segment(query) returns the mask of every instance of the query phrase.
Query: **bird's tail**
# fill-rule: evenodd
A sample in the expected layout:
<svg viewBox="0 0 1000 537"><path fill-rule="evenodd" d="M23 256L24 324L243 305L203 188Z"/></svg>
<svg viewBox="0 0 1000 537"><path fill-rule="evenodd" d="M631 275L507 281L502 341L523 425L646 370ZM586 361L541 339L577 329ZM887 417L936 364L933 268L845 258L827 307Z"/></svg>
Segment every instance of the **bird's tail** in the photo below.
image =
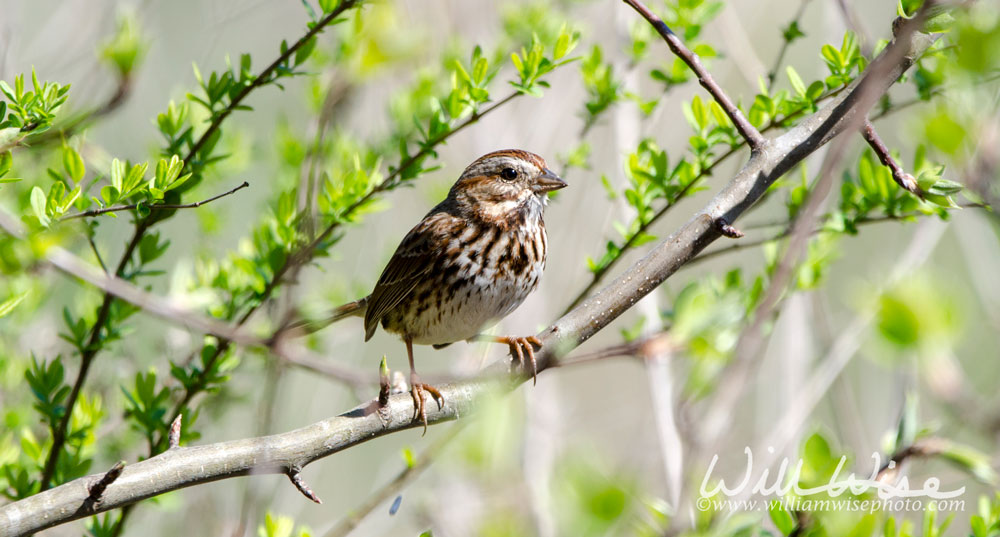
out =
<svg viewBox="0 0 1000 537"><path fill-rule="evenodd" d="M329 325L348 317L364 317L367 307L368 296L348 303L334 309L332 313L324 319L314 321L304 320L300 320L290 324L288 328L294 331L299 332L303 335L311 334Z"/></svg>

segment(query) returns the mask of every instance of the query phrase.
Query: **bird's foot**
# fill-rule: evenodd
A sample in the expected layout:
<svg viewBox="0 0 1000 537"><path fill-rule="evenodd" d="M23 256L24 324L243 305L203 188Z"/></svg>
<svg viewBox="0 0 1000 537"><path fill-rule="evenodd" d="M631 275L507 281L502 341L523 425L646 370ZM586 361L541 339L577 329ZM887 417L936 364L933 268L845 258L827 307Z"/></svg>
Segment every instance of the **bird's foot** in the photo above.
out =
<svg viewBox="0 0 1000 537"><path fill-rule="evenodd" d="M524 337L506 336L495 337L495 342L507 344L509 347L512 360L516 358L519 363L522 370L527 373L527 366L530 365L533 380L533 384L537 384L537 363L534 352L536 349L541 349L542 343L537 337L533 336Z"/></svg>
<svg viewBox="0 0 1000 537"><path fill-rule="evenodd" d="M444 400L443 396L438 389L428 384L422 382L416 372L412 372L410 380L410 391L414 404L414 414L413 419L422 421L424 428L423 434L426 434L428 423L424 398L424 392L429 393L437 404L439 409L443 408Z"/></svg>

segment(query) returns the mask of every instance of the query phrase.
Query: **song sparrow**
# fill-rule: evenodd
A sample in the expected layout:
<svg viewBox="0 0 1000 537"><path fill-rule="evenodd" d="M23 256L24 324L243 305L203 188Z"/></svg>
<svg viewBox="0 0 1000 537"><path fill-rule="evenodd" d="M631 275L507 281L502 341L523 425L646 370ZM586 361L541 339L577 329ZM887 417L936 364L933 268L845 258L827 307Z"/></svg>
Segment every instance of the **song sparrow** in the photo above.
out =
<svg viewBox="0 0 1000 537"><path fill-rule="evenodd" d="M511 313L537 286L545 264L547 242L542 212L547 202L547 193L567 186L538 155L523 150L501 150L484 155L468 166L451 189L446 199L431 210L402 240L369 296L341 307L330 321L351 315L364 316L365 340L369 340L380 323L385 330L399 335L405 343L410 367L411 394L414 402L414 419L420 418L427 427L424 392L429 392L441 407L443 398L437 389L420 381L414 366L412 344L424 344L440 348L460 340L483 339L507 344L524 368L526 353L534 376L537 372L533 346L540 347L542 343L535 337L489 337L481 335L481 331Z"/></svg>

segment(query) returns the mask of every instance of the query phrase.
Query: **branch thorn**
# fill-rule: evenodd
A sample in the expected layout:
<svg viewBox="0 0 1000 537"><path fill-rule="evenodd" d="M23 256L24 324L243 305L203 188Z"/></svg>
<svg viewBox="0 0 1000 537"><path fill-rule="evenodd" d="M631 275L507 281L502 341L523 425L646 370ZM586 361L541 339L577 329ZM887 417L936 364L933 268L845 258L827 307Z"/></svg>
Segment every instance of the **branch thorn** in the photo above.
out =
<svg viewBox="0 0 1000 537"><path fill-rule="evenodd" d="M715 227L721 234L729 238L736 239L744 237L744 232L736 228L732 225L723 217L719 217L714 220Z"/></svg>
<svg viewBox="0 0 1000 537"><path fill-rule="evenodd" d="M178 414L171 424L168 436L168 441L169 449L174 449L179 447L181 432L182 418L183 414Z"/></svg>
<svg viewBox="0 0 1000 537"><path fill-rule="evenodd" d="M97 481L88 487L88 496L81 505L78 512L89 513L94 512L94 508L100 501L107 487L120 477L125 467L125 461L119 461L110 469Z"/></svg>
<svg viewBox="0 0 1000 537"><path fill-rule="evenodd" d="M318 504L323 504L321 500L311 489L305 482L301 474L301 469L297 466L290 466L286 473L293 485L305 496L312 501Z"/></svg>

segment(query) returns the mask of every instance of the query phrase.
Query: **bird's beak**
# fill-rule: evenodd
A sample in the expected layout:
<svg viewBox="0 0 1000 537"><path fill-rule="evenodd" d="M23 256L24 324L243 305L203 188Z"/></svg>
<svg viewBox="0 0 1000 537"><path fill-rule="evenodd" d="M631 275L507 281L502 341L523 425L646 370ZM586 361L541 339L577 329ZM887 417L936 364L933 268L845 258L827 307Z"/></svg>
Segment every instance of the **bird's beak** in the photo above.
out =
<svg viewBox="0 0 1000 537"><path fill-rule="evenodd" d="M532 190L537 194L545 193L563 188L567 186L567 183L557 176L554 172L547 168L545 168L540 176L538 176L532 186Z"/></svg>

